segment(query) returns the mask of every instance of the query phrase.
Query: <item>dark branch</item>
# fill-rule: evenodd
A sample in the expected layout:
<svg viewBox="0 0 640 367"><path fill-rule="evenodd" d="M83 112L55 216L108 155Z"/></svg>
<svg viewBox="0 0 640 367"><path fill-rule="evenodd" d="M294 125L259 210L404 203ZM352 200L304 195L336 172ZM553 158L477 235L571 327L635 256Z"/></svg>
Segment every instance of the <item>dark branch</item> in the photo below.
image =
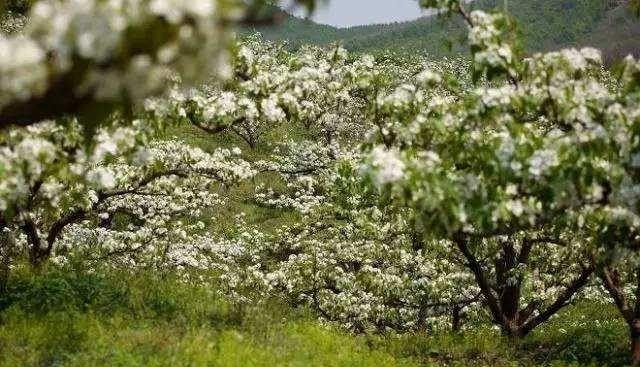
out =
<svg viewBox="0 0 640 367"><path fill-rule="evenodd" d="M462 4L462 1L460 0L457 5L457 12L462 16L465 21L469 26L473 26L473 23L470 15L467 11Z"/></svg>
<svg viewBox="0 0 640 367"><path fill-rule="evenodd" d="M503 313L497 298L485 274L485 272L482 266L477 259L472 253L468 247L468 238L462 234L456 234L454 237L454 242L460 251L464 256L466 260L466 266L471 270L493 316L496 322L503 323Z"/></svg>
<svg viewBox="0 0 640 367"><path fill-rule="evenodd" d="M547 320L570 302L573 296L585 286L589 280L595 269L593 266L584 267L580 275L566 287L564 291L559 295L555 302L537 316L532 319L525 324L522 329L523 331L523 335L525 335Z"/></svg>
<svg viewBox="0 0 640 367"><path fill-rule="evenodd" d="M109 192L98 193L98 200L88 209L77 209L71 212L57 221L50 227L47 238L47 246L45 256L48 256L51 252L56 240L58 239L64 229L69 225L78 223L88 218L88 216L107 200L111 198L128 195L155 195L152 193L140 191L140 190L159 178L171 176L186 177L191 174L201 174L221 181L222 180L216 172L212 173L205 170L190 172L178 169L170 170L153 173L145 177L141 180L132 188Z"/></svg>
<svg viewBox="0 0 640 367"><path fill-rule="evenodd" d="M41 239L39 235L37 227L34 221L30 217L20 226L21 230L25 233L27 237L27 241L29 245L29 252L30 260L32 264L37 264L40 257L41 246L42 244Z"/></svg>
<svg viewBox="0 0 640 367"><path fill-rule="evenodd" d="M625 320L625 321L630 322L633 320L634 316L632 311L629 305L626 297L619 283L619 281L615 275L615 271L613 271L607 267L603 267L598 274L602 281L605 288L608 292L614 301L619 311Z"/></svg>

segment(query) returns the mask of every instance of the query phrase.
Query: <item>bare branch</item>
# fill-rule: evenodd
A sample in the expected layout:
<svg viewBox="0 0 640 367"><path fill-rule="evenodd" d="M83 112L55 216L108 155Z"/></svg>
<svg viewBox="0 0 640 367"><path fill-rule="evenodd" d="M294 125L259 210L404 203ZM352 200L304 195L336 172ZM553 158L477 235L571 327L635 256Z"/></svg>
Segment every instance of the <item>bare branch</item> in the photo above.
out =
<svg viewBox="0 0 640 367"><path fill-rule="evenodd" d="M470 15L466 9L464 7L461 0L459 0L457 4L457 12L462 16L465 21L469 26L473 26L473 23Z"/></svg>

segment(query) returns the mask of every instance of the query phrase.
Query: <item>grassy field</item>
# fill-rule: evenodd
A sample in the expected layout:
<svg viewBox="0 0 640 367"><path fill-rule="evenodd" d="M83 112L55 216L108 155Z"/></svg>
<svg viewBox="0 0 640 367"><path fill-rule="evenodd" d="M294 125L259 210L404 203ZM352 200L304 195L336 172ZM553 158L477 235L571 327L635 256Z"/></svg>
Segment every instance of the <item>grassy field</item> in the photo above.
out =
<svg viewBox="0 0 640 367"><path fill-rule="evenodd" d="M306 309L290 309L276 299L261 304L239 307L227 303L216 295L216 284L184 282L171 274L148 273L88 272L81 269L58 269L52 268L37 274L25 272L15 274L0 301L0 366L454 366L619 366L624 364L626 349L626 330L611 307L587 303L570 307L545 327L519 343L505 339L489 328L472 329L458 334L443 331L404 335L353 335L335 326L319 323Z"/></svg>

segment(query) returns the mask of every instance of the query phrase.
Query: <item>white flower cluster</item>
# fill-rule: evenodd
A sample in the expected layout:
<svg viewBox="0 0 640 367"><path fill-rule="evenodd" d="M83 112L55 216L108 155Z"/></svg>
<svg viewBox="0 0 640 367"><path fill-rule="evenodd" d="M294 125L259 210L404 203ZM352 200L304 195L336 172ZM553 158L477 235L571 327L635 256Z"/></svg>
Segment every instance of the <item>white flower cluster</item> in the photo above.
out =
<svg viewBox="0 0 640 367"><path fill-rule="evenodd" d="M186 118L193 124L207 131L228 129L238 135L252 148L256 148L263 136L285 122L300 122L311 134L322 137L330 143L337 138L361 138L366 130L365 118L366 105L361 92L370 88L378 73L373 58L368 56L353 60L347 59L344 49L333 49L328 52L319 48L305 48L293 54L284 52L274 45L253 37L242 42L235 57L235 77L223 87L215 87L205 91L192 91L186 95L179 94L170 99L169 103L154 101L147 104L148 109L162 119L173 118L181 119ZM175 105L167 109L166 104Z"/></svg>
<svg viewBox="0 0 640 367"><path fill-rule="evenodd" d="M468 37L469 43L474 53L474 63L482 68L499 69L513 73L513 65L515 58L512 50L510 44L505 42L506 35L504 30L507 20L503 14L489 14L482 11L474 11L470 14L472 25L470 28Z"/></svg>
<svg viewBox="0 0 640 367"><path fill-rule="evenodd" d="M47 108L47 103L37 104L39 100L50 101L70 92L83 104L87 99L99 102L138 102L149 95L162 91L171 76L176 73L185 81L202 80L214 75L222 75L228 70L226 50L228 34L217 24L237 14L237 10L229 4L215 0L126 0L122 1L76 0L66 1L47 0L36 2L28 15L28 21L20 33L0 36L0 124L36 122L16 112L22 104L31 101L31 108ZM37 111L46 116L47 111ZM56 111L50 111L53 119Z"/></svg>
<svg viewBox="0 0 640 367"><path fill-rule="evenodd" d="M438 253L443 244L433 244L422 250L415 249L405 231L407 223L399 217L393 218L386 217L377 209L356 209L348 213L352 222L345 224L328 224L328 212L312 214L307 220L293 227L284 227L270 235L251 228L240 215L237 219L236 233L220 240L207 236L193 236L189 246L182 246L189 254L184 256L198 261L182 262L187 266L214 272L219 275L216 280L224 285L219 291L239 303L259 301L273 295L283 296L294 304L305 304L316 310L323 319L337 322L350 329L361 331L414 330L429 327L448 327L454 305L468 312L475 312L478 290L473 284L471 275L459 265Z"/></svg>
<svg viewBox="0 0 640 367"><path fill-rule="evenodd" d="M84 253L89 258L101 257L106 253L117 253L124 256L132 252L138 255L157 256L160 250L204 229L200 224L185 224L194 219L203 217L206 209L224 203L218 192L221 188L253 177L257 173L250 164L239 157L239 149L221 149L208 153L178 141L156 141L143 148L137 147L135 143L144 130L118 127L110 131L103 129L96 134L88 150L77 123L72 123L66 127L49 122L11 130L1 142L0 161L4 173L0 178L0 216L3 228L8 230L13 238L20 239L20 249L29 254L31 262L43 261L58 253ZM123 220L129 223L123 229L117 225ZM179 263L178 254L172 257L172 262ZM166 249L165 254L173 253Z"/></svg>
<svg viewBox="0 0 640 367"><path fill-rule="evenodd" d="M0 34L11 34L16 33L22 30L26 23L27 19L24 15L20 14L16 14L11 11L6 11L0 18Z"/></svg>
<svg viewBox="0 0 640 367"><path fill-rule="evenodd" d="M374 174L374 179L377 184L381 186L387 184L396 182L403 179L406 166L397 150L390 150L383 146L376 146L371 152L371 162L370 166L373 168Z"/></svg>
<svg viewBox="0 0 640 367"><path fill-rule="evenodd" d="M450 245L449 251L464 259L467 269L473 273L487 309L504 333L521 336L534 329L558 311L553 305L569 303L592 281L592 275L597 273L613 298L620 297L616 289L625 289L638 267L616 255L619 248L635 248L638 236L637 177L634 154L639 150L636 130L640 114L637 101L640 90L638 62L629 57L615 80L603 69L601 53L591 48L536 54L525 60L515 53L507 33L511 25L504 15L475 11L467 14L461 1L423 1L426 5L460 13L470 27L469 40L473 57L470 73L478 85L463 90L434 73L430 66L413 81L402 80L397 88L377 96L379 109L374 122L378 129L365 170L378 173L373 180L376 184L391 183L383 190L388 205L399 205L415 211L416 220L428 235ZM523 305L519 310L504 310L505 303Z"/></svg>

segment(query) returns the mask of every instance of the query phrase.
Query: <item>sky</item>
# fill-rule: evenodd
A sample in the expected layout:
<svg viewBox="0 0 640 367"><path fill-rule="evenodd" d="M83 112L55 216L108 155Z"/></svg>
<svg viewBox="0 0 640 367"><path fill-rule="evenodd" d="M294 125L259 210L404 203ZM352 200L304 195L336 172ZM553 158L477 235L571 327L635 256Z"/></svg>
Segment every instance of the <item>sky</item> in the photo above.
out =
<svg viewBox="0 0 640 367"><path fill-rule="evenodd" d="M324 6L321 1L320 7L313 16L312 19L319 23L332 25L338 27L346 27L369 24L390 23L390 22L412 20L417 18L424 14L421 11L416 0L331 0ZM305 12L299 11L296 15L302 16ZM282 1L286 8L288 0Z"/></svg>

